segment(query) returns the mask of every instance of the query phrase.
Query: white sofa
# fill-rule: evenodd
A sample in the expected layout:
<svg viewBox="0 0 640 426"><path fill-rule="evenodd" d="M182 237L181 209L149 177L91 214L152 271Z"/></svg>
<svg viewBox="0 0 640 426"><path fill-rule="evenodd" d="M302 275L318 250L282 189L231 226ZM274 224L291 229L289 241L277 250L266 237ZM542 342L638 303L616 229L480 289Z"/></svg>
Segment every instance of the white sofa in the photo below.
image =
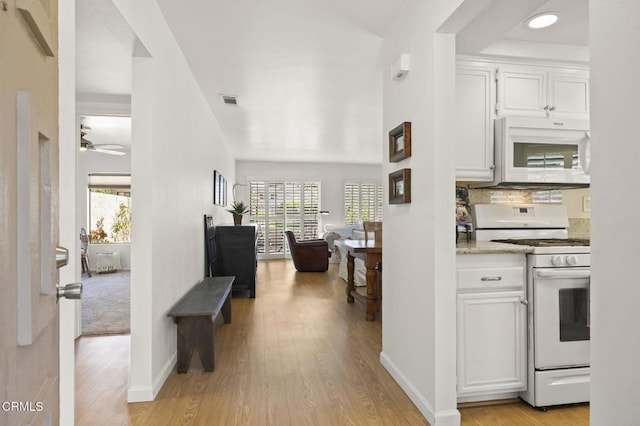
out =
<svg viewBox="0 0 640 426"><path fill-rule="evenodd" d="M364 233L362 225L341 225L325 224L323 238L328 241L333 254L330 259L330 263L339 263L338 275L346 282L348 277L347 264L347 254L344 250L333 244L335 240L342 239L364 239ZM354 261L354 282L355 286L366 286L366 268L363 260L356 258Z"/></svg>

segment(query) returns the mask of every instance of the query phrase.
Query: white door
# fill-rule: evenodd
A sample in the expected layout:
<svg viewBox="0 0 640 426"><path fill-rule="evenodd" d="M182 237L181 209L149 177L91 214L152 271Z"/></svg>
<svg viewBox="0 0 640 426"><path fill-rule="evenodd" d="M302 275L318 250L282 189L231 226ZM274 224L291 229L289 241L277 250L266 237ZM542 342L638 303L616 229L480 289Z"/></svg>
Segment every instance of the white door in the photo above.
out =
<svg viewBox="0 0 640 426"><path fill-rule="evenodd" d="M58 80L57 39L57 0L41 0L28 2L6 1L0 7L0 173L1 192L0 207L0 269L3 281L0 302L0 339L2 346L0 353L0 403L0 424L14 425L31 424L57 424L59 420L58 306L56 302L56 282L58 273L55 260L55 249L58 239Z"/></svg>

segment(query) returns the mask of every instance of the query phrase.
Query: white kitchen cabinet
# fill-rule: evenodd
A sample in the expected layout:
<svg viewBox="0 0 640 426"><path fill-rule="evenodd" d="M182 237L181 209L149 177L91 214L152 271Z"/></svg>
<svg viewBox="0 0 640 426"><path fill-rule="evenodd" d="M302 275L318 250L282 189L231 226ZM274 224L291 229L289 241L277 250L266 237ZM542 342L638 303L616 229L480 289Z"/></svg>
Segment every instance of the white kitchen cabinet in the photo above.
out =
<svg viewBox="0 0 640 426"><path fill-rule="evenodd" d="M457 391L459 402L475 401L515 397L518 391L525 390L527 383L527 330L526 269L525 254L473 254L457 256Z"/></svg>
<svg viewBox="0 0 640 426"><path fill-rule="evenodd" d="M457 121L456 130L456 181L493 181L494 165L493 106L495 98L495 75L494 67L484 66L476 66L458 63L456 77L456 117Z"/></svg>
<svg viewBox="0 0 640 426"><path fill-rule="evenodd" d="M496 115L501 116L527 116L538 117L577 118L589 119L589 78L588 71L577 69L515 66L511 67L499 67L496 73L497 87L497 94Z"/></svg>

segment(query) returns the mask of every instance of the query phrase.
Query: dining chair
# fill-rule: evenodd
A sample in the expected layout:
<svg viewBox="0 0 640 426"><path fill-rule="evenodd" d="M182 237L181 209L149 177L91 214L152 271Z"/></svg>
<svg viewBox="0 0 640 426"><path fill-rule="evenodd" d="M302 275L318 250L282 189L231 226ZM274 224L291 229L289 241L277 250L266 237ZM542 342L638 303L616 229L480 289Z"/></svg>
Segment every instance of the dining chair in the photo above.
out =
<svg viewBox="0 0 640 426"><path fill-rule="evenodd" d="M365 237L365 244L367 244L369 239L370 232L373 232L374 236L374 240L376 245L382 245L382 222L378 221L364 221L363 225Z"/></svg>
<svg viewBox="0 0 640 426"><path fill-rule="evenodd" d="M89 267L88 250L89 237L88 236L85 228L81 228L80 235L81 247L80 245L81 251L81 258L82 272L86 271L89 277L92 277L91 272Z"/></svg>

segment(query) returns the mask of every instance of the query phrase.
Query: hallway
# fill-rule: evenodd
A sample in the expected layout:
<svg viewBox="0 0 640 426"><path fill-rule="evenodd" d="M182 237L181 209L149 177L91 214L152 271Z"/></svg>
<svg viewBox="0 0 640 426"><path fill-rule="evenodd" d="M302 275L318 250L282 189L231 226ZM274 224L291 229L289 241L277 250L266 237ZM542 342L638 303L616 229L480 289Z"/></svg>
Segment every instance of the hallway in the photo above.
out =
<svg viewBox="0 0 640 426"><path fill-rule="evenodd" d="M363 307L346 303L344 282L337 277L337 264L331 264L329 273L297 273L289 260L259 261L256 299L236 298L232 299L233 319L231 324L218 324L216 340L216 371L203 374L197 355L193 358L189 372L183 375L171 374L154 402L126 404L127 368L129 353L129 336L88 337L79 339L76 345L76 425L170 425L181 424L214 425L426 425L424 418L379 362L381 346L381 322L365 322ZM462 409L463 425L588 425L588 406L584 405L542 413L523 404L516 403L495 407Z"/></svg>

